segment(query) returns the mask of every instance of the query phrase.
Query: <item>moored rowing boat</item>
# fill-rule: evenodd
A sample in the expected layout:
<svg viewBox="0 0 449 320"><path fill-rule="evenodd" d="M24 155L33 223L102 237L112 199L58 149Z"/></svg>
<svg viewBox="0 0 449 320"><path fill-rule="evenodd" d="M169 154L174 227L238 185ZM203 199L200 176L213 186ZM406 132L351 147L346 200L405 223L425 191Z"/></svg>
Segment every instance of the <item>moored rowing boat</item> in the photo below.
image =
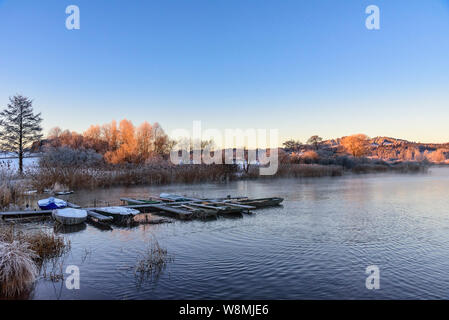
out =
<svg viewBox="0 0 449 320"><path fill-rule="evenodd" d="M274 198L269 198L249 199L241 199L229 202L234 203L252 206L258 208L262 208L276 206L280 205L283 201L285 199L277 197L272 197Z"/></svg>
<svg viewBox="0 0 449 320"><path fill-rule="evenodd" d="M61 199L50 197L50 198L38 200L38 206L43 210L49 210L62 209L66 207L67 207L67 202Z"/></svg>
<svg viewBox="0 0 449 320"><path fill-rule="evenodd" d="M66 208L64 209L57 209L53 211L52 216L55 220L64 225L75 225L83 223L87 218L87 211L85 210L76 209L70 208Z"/></svg>

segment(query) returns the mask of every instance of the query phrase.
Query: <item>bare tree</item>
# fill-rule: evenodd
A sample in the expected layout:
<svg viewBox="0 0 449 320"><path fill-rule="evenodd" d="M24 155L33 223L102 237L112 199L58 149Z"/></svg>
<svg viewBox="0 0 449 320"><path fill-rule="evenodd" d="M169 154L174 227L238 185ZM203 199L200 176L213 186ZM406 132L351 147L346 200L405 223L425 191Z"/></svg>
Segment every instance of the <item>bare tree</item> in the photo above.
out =
<svg viewBox="0 0 449 320"><path fill-rule="evenodd" d="M294 151L298 151L300 148L302 144L301 143L299 140L295 140L291 139L286 141L283 143L284 148Z"/></svg>
<svg viewBox="0 0 449 320"><path fill-rule="evenodd" d="M308 140L307 143L314 146L316 150L318 148L318 144L321 142L322 142L323 139L317 135L315 135L311 136Z"/></svg>
<svg viewBox="0 0 449 320"><path fill-rule="evenodd" d="M160 125L160 124L156 122L156 123L153 124L152 129L152 140L154 153L159 156L163 157L168 154L173 147L176 143L175 141L172 141L164 131Z"/></svg>
<svg viewBox="0 0 449 320"><path fill-rule="evenodd" d="M23 174L23 158L24 150L30 146L34 142L42 138L42 130L41 123L42 119L40 113L34 115L33 111L32 100L26 97L19 95L9 98L10 103L7 106L0 114L0 149L17 154L19 159L19 173Z"/></svg>

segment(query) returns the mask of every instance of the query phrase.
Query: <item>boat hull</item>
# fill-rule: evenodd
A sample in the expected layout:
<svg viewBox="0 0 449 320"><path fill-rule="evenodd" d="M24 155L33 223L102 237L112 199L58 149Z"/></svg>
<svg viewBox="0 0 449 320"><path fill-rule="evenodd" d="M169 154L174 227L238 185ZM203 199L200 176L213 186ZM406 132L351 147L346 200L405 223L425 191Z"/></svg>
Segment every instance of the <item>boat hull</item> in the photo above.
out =
<svg viewBox="0 0 449 320"><path fill-rule="evenodd" d="M38 205L41 210L53 210L66 208L68 205L69 204L65 201L60 199L54 198L50 198L46 199L43 199L38 201Z"/></svg>
<svg viewBox="0 0 449 320"><path fill-rule="evenodd" d="M52 203L48 205L39 205L39 208L42 210L51 210L62 209L66 207L67 206L59 206L53 203Z"/></svg>
<svg viewBox="0 0 449 320"><path fill-rule="evenodd" d="M285 199L281 198L262 198L260 199L255 199L241 200L236 202L236 203L253 206L257 208L262 208L276 206L280 205L283 201Z"/></svg>
<svg viewBox="0 0 449 320"><path fill-rule="evenodd" d="M73 209L68 208L66 209L61 209L53 210L52 215L53 219L64 225L76 225L84 223L87 219L87 211L85 210Z"/></svg>

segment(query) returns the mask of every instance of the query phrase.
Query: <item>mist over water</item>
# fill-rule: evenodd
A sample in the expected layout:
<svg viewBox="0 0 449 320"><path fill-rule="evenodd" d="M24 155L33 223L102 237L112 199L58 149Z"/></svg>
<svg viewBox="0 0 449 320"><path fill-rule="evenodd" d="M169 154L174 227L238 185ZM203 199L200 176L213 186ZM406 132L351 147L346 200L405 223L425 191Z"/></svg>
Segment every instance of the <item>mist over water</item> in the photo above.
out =
<svg viewBox="0 0 449 320"><path fill-rule="evenodd" d="M100 200L117 205L121 196L142 198L167 192L199 197L232 196L246 195L252 197L280 196L286 198L282 207L263 209L239 219L221 219L209 222L195 221L156 225L142 225L135 228L116 228L111 232L101 231L89 225L81 231L66 234L72 245L72 250L64 260L64 265L76 264L80 267L81 290L68 291L62 282L55 283L41 279L37 284L32 297L36 299L108 298L115 299L307 299L384 299L389 298L408 299L435 298L448 299L449 292L449 168L434 168L427 174L403 175L357 175L334 178L259 180L221 184L120 188L79 192L70 196L69 201L87 206ZM174 259L157 279L139 280L135 275L134 269L139 256L154 236ZM380 267L380 290L365 289L365 268L371 264ZM42 229L42 223L30 226Z"/></svg>

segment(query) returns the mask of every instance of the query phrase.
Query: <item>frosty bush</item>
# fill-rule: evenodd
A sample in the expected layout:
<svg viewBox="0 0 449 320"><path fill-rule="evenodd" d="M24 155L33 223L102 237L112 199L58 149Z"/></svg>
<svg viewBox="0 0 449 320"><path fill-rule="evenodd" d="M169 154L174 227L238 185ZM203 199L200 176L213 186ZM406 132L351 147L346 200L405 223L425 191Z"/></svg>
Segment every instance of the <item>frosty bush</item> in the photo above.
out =
<svg viewBox="0 0 449 320"><path fill-rule="evenodd" d="M78 149L76 150L69 147L62 147L58 148L52 148L46 151L40 159L39 164L42 167L56 167L60 166L65 167L92 167L97 166L103 163L103 156L93 150L89 149Z"/></svg>

